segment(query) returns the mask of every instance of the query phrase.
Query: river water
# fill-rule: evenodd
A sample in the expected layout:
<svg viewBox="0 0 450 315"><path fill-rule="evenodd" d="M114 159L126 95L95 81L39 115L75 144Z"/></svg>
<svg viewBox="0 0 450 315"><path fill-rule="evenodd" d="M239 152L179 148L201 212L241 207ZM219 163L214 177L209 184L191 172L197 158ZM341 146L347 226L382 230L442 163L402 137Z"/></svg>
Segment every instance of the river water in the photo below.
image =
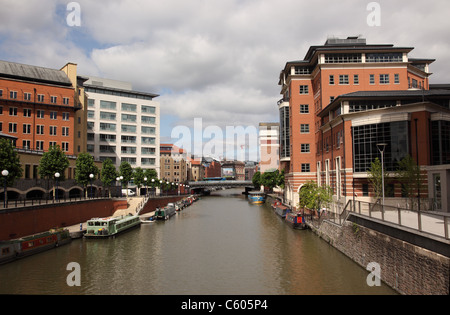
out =
<svg viewBox="0 0 450 315"><path fill-rule="evenodd" d="M112 239L102 240L75 240L70 244L11 263L0 266L0 294L84 294L195 295L268 295L377 294L397 294L383 283L381 287L369 287L366 281L368 272L353 262L310 231L293 230L266 205L251 205L239 190L219 191L203 198L167 221L147 224ZM66 281L74 269L66 269L71 261L80 265L80 286L69 286Z"/></svg>

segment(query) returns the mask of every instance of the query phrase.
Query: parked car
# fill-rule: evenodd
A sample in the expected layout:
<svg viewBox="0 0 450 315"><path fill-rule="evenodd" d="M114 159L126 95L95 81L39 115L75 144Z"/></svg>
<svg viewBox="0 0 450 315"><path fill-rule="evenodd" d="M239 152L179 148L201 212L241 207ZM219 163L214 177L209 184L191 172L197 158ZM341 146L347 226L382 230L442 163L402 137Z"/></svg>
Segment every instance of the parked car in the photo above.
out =
<svg viewBox="0 0 450 315"><path fill-rule="evenodd" d="M122 189L122 196L134 196L135 194L135 192L133 190L129 189Z"/></svg>

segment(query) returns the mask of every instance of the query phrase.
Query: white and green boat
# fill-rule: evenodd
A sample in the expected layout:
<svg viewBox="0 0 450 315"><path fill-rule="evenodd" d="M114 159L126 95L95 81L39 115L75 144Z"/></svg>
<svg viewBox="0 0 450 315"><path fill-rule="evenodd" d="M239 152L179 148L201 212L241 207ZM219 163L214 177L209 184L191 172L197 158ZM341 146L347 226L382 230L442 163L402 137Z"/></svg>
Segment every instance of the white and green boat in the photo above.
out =
<svg viewBox="0 0 450 315"><path fill-rule="evenodd" d="M84 237L89 238L105 238L112 237L121 233L140 226L141 222L139 216L133 215L127 215L127 216L103 218L93 218L87 222L87 229Z"/></svg>

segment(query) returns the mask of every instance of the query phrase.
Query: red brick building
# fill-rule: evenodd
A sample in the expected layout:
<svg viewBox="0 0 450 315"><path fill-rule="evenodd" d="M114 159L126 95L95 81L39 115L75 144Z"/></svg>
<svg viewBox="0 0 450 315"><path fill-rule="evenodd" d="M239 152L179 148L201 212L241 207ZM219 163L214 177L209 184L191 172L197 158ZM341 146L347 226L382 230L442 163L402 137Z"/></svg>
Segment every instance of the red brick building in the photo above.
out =
<svg viewBox="0 0 450 315"><path fill-rule="evenodd" d="M63 71L52 69L9 62L0 61L0 131L5 134L16 137L16 148L37 151L48 151L50 146L59 145L67 155L74 155L76 151L74 147L75 129L75 113L81 108L75 98L75 87Z"/></svg>
<svg viewBox="0 0 450 315"><path fill-rule="evenodd" d="M430 89L429 80L429 65L435 60L410 58L412 47L397 47L393 45L368 45L365 39L354 37L344 39L329 39L323 46L311 46L303 60L287 62L280 75L279 83L283 97L278 103L280 114L280 168L285 169L286 186L285 195L287 202L296 207L299 201L298 193L305 181L312 180L332 187L335 201L344 204L350 198L358 197L370 202L373 195L368 180L368 170L372 161L381 156L376 144L386 143L385 165L387 172L395 172L398 162L408 154L417 160L422 168L426 189L419 192L421 198L438 198L442 208L449 206L450 202L440 191L449 191L448 182L450 177L447 157L443 149L449 147L448 123L450 119L449 102L450 90ZM393 183L391 200L386 201L397 204L403 199L399 183Z"/></svg>

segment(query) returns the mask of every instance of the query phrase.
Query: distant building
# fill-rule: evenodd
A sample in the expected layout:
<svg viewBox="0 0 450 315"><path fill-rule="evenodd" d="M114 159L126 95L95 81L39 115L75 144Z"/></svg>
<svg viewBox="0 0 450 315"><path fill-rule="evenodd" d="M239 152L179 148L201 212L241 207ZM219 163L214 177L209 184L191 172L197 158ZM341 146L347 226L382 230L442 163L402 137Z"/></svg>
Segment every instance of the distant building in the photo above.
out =
<svg viewBox="0 0 450 315"><path fill-rule="evenodd" d="M241 180L245 180L245 166L244 162L238 161L230 161L224 160L226 161L222 161L222 177L229 178L227 179Z"/></svg>
<svg viewBox="0 0 450 315"><path fill-rule="evenodd" d="M260 155L260 172L263 173L269 170L274 170L279 168L279 123L259 123L259 133Z"/></svg>
<svg viewBox="0 0 450 315"><path fill-rule="evenodd" d="M221 177L221 165L220 161L215 160L212 158L207 157L203 157L202 162L205 168L205 178L216 178Z"/></svg>
<svg viewBox="0 0 450 315"><path fill-rule="evenodd" d="M160 104L153 99L159 96L152 93L134 91L130 83L88 76L88 80L83 84L88 95L87 128L87 151L101 161L109 158L118 168L123 161L130 163L133 168L140 167L144 169L154 169L160 175Z"/></svg>
<svg viewBox="0 0 450 315"><path fill-rule="evenodd" d="M177 183L185 183L188 179L188 166L187 155L184 150L172 144L160 144L160 156L161 178L167 181Z"/></svg>

